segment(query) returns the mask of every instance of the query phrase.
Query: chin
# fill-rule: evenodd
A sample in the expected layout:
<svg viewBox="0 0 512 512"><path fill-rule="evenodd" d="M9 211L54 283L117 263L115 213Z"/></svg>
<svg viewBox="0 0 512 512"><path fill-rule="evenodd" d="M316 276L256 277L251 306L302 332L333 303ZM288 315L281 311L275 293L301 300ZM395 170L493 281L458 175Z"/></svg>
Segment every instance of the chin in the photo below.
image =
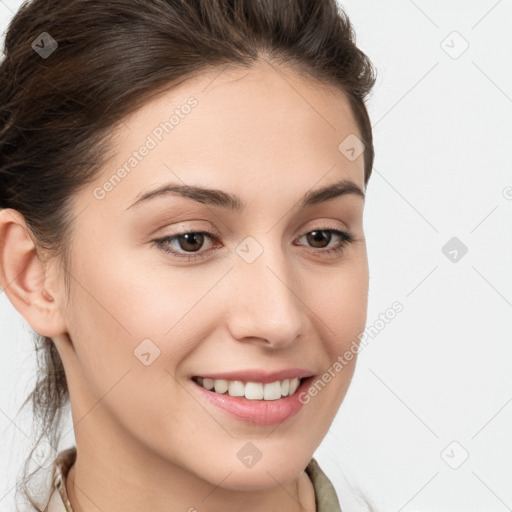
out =
<svg viewBox="0 0 512 512"><path fill-rule="evenodd" d="M261 458L251 466L246 466L237 459L235 465L231 460L224 460L225 464L220 464L215 467L211 467L210 473L206 479L215 485L219 485L223 488L235 491L260 491L275 488L286 484L295 480L305 468L311 459L311 455L298 453L296 449L292 456L284 452L271 454L266 458L264 452Z"/></svg>

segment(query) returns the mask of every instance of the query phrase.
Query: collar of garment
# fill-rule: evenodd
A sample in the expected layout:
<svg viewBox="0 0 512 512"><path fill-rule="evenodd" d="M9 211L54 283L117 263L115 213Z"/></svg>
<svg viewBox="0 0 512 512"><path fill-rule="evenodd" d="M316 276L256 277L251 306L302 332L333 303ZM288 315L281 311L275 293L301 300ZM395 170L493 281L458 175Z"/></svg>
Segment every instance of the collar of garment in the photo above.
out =
<svg viewBox="0 0 512 512"><path fill-rule="evenodd" d="M69 470L74 463L76 458L76 447L72 447L60 452L54 463L53 470L52 492L47 505L44 510L47 512L74 512L67 495L66 486L66 480ZM335 489L329 479L321 469L317 461L313 457L305 469L306 474L308 475L313 485L315 494L316 512L341 512L340 506Z"/></svg>

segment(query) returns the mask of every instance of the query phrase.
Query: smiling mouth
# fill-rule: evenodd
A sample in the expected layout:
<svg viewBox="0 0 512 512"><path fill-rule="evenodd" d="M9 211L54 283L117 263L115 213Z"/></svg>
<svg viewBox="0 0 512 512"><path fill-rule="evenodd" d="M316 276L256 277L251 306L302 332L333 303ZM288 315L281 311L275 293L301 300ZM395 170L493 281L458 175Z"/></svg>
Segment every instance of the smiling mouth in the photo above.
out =
<svg viewBox="0 0 512 512"><path fill-rule="evenodd" d="M218 394L224 394L233 397L244 398L248 400L260 400L267 401L278 400L293 395L299 387L307 378L297 378L278 380L270 383L252 382L245 382L237 380L213 379L196 376L191 378L196 384L211 392Z"/></svg>

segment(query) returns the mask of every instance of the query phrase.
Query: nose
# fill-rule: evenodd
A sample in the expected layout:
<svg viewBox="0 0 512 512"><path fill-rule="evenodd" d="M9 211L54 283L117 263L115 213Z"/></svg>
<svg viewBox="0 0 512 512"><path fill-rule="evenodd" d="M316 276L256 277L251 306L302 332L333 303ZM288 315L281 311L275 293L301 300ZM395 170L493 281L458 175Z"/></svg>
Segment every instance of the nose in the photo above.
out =
<svg viewBox="0 0 512 512"><path fill-rule="evenodd" d="M241 257L235 258L235 267L231 272L229 299L229 330L234 338L241 341L247 338L256 339L259 344L271 349L283 348L294 343L303 332L304 323L307 317L307 307L301 294L304 290L299 286L301 280L281 249L271 249L266 248L255 261L249 263Z"/></svg>

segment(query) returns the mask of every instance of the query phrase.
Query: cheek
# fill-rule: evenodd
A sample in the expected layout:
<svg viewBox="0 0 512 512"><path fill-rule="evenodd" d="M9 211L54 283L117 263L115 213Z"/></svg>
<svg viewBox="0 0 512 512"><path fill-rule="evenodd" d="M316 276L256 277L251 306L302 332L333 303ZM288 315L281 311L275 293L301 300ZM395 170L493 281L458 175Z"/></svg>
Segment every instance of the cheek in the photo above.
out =
<svg viewBox="0 0 512 512"><path fill-rule="evenodd" d="M308 417L308 425L321 433L322 439L326 434L345 397L355 370L359 340L358 336L364 331L367 313L368 281L368 266L364 255L339 265L337 270L330 269L307 278L303 289L308 291L304 302L311 308L310 316L315 335L319 340L319 348L324 354L321 372L303 397Z"/></svg>
<svg viewBox="0 0 512 512"><path fill-rule="evenodd" d="M129 369L139 369L147 361L162 369L170 369L187 355L208 332L212 330L212 325L204 325L216 315L213 285L219 281L226 269L218 269L214 272L204 272L199 265L195 270L172 267L150 252L155 249L135 253L131 259L125 251L117 251L114 243L103 253L90 247L88 252L84 251L74 273L76 277L72 291L73 317L71 321L70 334L77 346L77 354L80 362L95 374L95 379L106 374L120 375ZM97 265L89 265L87 261L96 261ZM101 259L95 258L93 254L102 254ZM204 319L201 323L196 322L199 316Z"/></svg>
<svg viewBox="0 0 512 512"><path fill-rule="evenodd" d="M306 303L313 311L314 315L318 316L318 320L315 324L321 332L325 347L328 351L331 360L335 359L346 350L359 335L364 331L367 315L368 293L368 266L366 258L361 256L341 265L337 270L329 269L323 274L317 274L309 279L305 289L308 290Z"/></svg>
<svg viewBox="0 0 512 512"><path fill-rule="evenodd" d="M166 425L172 425L187 415L184 400L173 400L173 393L180 390L174 379L175 367L187 352L192 350L195 337L190 329L192 321L185 314L193 298L191 291L195 287L170 279L163 281L148 271L142 273L141 268L124 259L119 264L113 256L102 258L101 264L82 268L76 272L76 280L72 289L72 316L69 327L69 333L76 350L77 375L70 375L81 398L74 401L76 418L113 418L137 435L144 431L158 433ZM189 290L183 300L183 290ZM88 428L86 420L81 428ZM88 413L94 407L95 414Z"/></svg>

